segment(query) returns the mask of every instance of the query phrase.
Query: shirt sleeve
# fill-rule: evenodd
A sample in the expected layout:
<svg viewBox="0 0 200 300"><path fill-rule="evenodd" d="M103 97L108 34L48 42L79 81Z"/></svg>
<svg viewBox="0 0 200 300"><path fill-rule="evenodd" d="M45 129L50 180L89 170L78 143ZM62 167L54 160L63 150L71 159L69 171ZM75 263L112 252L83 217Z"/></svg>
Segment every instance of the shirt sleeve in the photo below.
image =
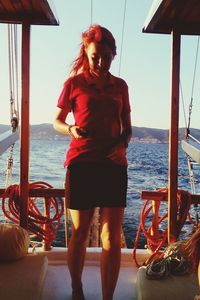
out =
<svg viewBox="0 0 200 300"><path fill-rule="evenodd" d="M129 98L128 86L124 80L123 85L123 108L122 113L123 115L131 112L131 110Z"/></svg>
<svg viewBox="0 0 200 300"><path fill-rule="evenodd" d="M68 111L69 112L71 112L72 108L72 101L71 96L72 92L72 82L70 77L64 84L63 88L60 95L58 99L57 106L58 107L62 109L64 109Z"/></svg>

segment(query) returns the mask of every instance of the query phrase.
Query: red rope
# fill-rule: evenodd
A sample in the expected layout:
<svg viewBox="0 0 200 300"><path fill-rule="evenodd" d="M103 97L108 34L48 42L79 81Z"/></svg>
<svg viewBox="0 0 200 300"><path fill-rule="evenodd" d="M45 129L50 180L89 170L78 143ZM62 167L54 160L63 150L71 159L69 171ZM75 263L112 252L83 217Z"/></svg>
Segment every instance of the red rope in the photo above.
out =
<svg viewBox="0 0 200 300"><path fill-rule="evenodd" d="M56 237L56 232L59 228L62 215L63 215L64 209L63 201L61 197L44 197L45 201L45 205L48 205L49 209L46 216L44 216L37 205L37 197L29 197L28 206L28 230L33 233L46 242L51 243ZM5 191L2 197L2 210L5 216L10 220L15 223L19 224L20 214L20 208L19 185L15 184L8 187ZM30 183L29 185L30 189L51 188L53 187L48 183L39 181L39 182Z"/></svg>
<svg viewBox="0 0 200 300"><path fill-rule="evenodd" d="M140 221L134 245L133 252L133 257L135 261L137 267L142 266L138 262L136 255L137 248L139 241L140 235L142 232L147 241L147 248L153 253L142 265L147 265L151 261L152 261L155 256L159 256L161 248L167 243L167 227L164 231L159 230L154 237L151 233L154 225L150 225L147 229L146 226L146 220L153 208L152 203L150 206L151 200L146 200L142 209L141 214ZM182 190L177 190L177 197L177 234L179 235L182 228L188 216L188 218L191 223L194 223L189 213L190 206L191 202L191 197L189 192ZM156 219L155 221L158 227L168 216L168 213L164 213L164 215L160 217L155 215ZM167 188L157 190L160 192L166 192ZM160 205L160 201L158 199L158 209Z"/></svg>

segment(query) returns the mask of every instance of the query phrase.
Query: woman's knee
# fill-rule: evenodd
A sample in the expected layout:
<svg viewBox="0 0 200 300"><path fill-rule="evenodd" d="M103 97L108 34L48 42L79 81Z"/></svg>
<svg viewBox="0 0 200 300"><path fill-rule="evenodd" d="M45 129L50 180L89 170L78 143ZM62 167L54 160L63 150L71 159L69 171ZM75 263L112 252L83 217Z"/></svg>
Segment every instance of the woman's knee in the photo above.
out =
<svg viewBox="0 0 200 300"><path fill-rule="evenodd" d="M102 230L100 238L101 236L102 248L105 250L110 250L114 248L116 249L117 248L121 247L121 241L120 234L113 233L113 235L111 232L107 231L103 231Z"/></svg>
<svg viewBox="0 0 200 300"><path fill-rule="evenodd" d="M74 229L72 232L72 236L71 238L77 243L81 244L86 242L88 238L88 230L82 229L84 228L80 228L78 229Z"/></svg>
<svg viewBox="0 0 200 300"><path fill-rule="evenodd" d="M88 235L90 228L94 211L95 210L86 210L82 211L74 210L70 210L71 217L73 226L72 233L72 240L79 243L83 243L87 241Z"/></svg>

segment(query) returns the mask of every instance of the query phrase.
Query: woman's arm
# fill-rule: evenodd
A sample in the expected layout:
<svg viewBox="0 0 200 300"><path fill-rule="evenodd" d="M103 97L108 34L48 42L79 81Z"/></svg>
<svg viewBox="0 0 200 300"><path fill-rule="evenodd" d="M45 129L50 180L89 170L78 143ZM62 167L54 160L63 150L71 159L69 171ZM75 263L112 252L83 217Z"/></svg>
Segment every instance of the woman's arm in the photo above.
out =
<svg viewBox="0 0 200 300"><path fill-rule="evenodd" d="M131 137L132 137L132 133L131 118L130 112L127 112L127 113L123 115L122 120L122 135L126 145L127 146L130 141Z"/></svg>
<svg viewBox="0 0 200 300"><path fill-rule="evenodd" d="M57 108L57 109L54 120L53 125L54 129L59 132L63 134L70 134L70 125L66 123L66 119L68 114L68 111L60 108Z"/></svg>
<svg viewBox="0 0 200 300"><path fill-rule="evenodd" d="M85 130L80 127L75 125L71 125L66 123L66 119L68 114L68 110L57 108L53 124L54 129L59 132L63 134L67 134L77 139L78 139L84 136Z"/></svg>

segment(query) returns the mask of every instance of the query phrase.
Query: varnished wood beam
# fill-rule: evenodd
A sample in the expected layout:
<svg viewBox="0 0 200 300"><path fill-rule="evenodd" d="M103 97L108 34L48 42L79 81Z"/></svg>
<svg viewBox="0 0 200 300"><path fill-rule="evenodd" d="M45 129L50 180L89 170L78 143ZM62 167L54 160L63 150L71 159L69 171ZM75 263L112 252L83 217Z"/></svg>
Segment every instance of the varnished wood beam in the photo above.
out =
<svg viewBox="0 0 200 300"><path fill-rule="evenodd" d="M180 69L180 49L181 37L179 32L173 31L171 37L172 35L172 50L171 73L171 113L170 120L169 143L169 161L168 168L169 166L168 173L168 217L168 243L176 241L177 237L176 227L177 215L177 198L178 176L178 145L179 123L179 91Z"/></svg>
<svg viewBox="0 0 200 300"><path fill-rule="evenodd" d="M167 202L168 200L168 192L152 191L142 191L141 195L141 199L146 200L162 201ZM198 194L191 194L191 203L194 204L200 204L200 195Z"/></svg>
<svg viewBox="0 0 200 300"><path fill-rule="evenodd" d="M29 100L30 78L30 23L23 23L22 26L22 88L21 111L21 122L20 153L20 187L19 191L20 201L20 225L25 228L27 228L28 220L28 208L29 186L29 147L30 143L29 114Z"/></svg>

